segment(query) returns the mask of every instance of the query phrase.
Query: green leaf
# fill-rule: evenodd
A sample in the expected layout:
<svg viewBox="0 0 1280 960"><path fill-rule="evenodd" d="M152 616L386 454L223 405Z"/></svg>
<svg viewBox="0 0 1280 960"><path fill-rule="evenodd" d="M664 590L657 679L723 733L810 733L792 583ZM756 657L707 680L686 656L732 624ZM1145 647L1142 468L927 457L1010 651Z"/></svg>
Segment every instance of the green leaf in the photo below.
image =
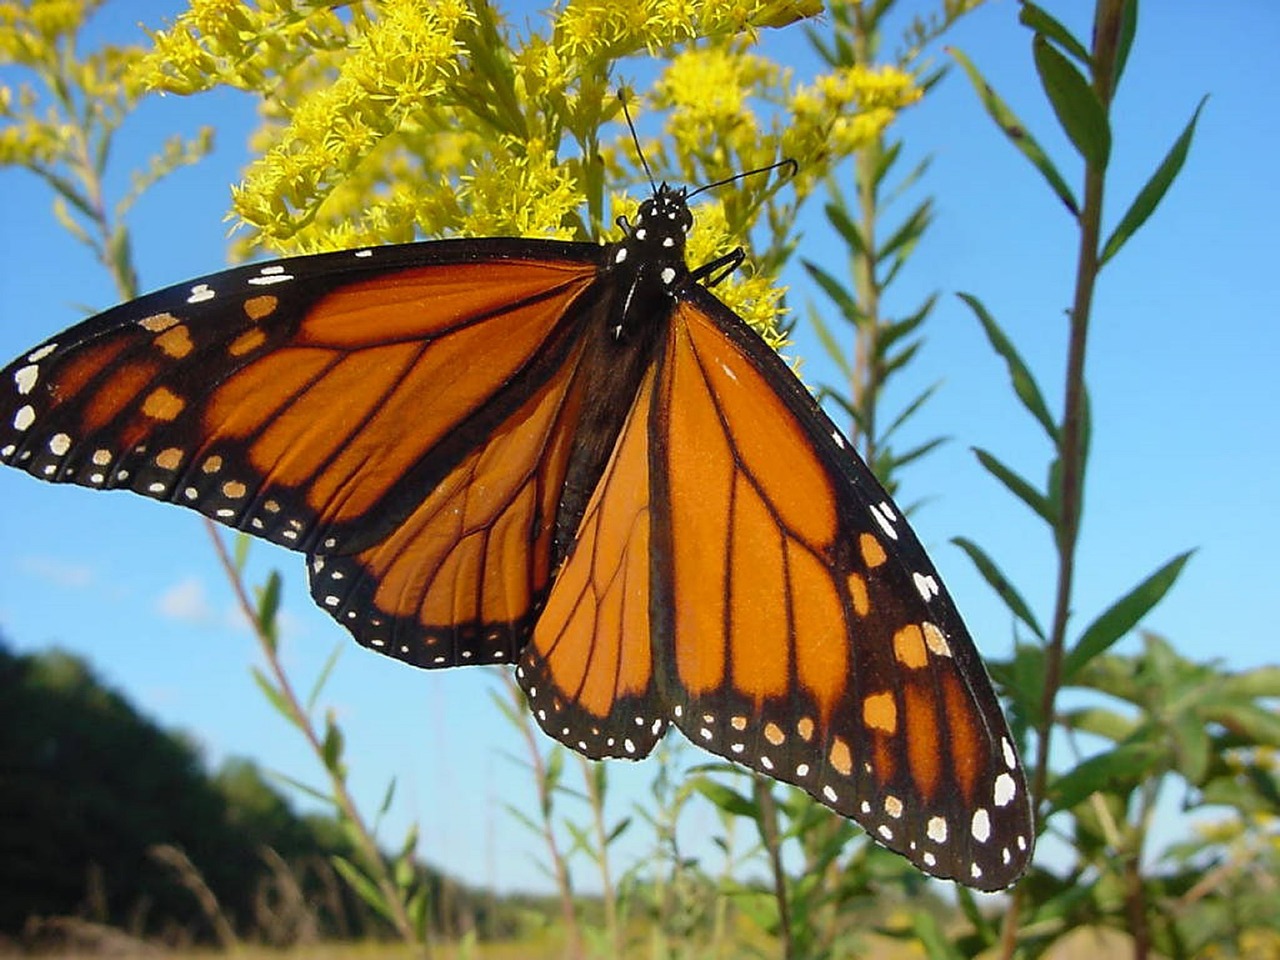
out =
<svg viewBox="0 0 1280 960"><path fill-rule="evenodd" d="M951 438L945 437L938 437L914 447L901 454L895 454L892 458L892 463L889 471L891 475L895 471L925 456Z"/></svg>
<svg viewBox="0 0 1280 960"><path fill-rule="evenodd" d="M758 819L761 813L756 803L741 793L719 782L704 776L697 776L692 781L692 786L716 807L731 815L754 819Z"/></svg>
<svg viewBox="0 0 1280 960"><path fill-rule="evenodd" d="M809 318L811 325L819 340L824 352L837 366L843 378L847 381L852 376L852 368L850 362L827 322L822 317L821 312L811 306L809 310Z"/></svg>
<svg viewBox="0 0 1280 960"><path fill-rule="evenodd" d="M865 251L866 247L861 231L843 207L833 203L828 203L823 207L828 220L840 234L852 252L861 253Z"/></svg>
<svg viewBox="0 0 1280 960"><path fill-rule="evenodd" d="M966 293L959 293L959 297L972 309L982 325L993 348L1005 360L1014 391L1025 407L1037 420L1056 447L1058 440L1058 429L1048 410L1039 386L1011 342L978 298Z"/></svg>
<svg viewBox="0 0 1280 960"><path fill-rule="evenodd" d="M1001 598L1010 611L1030 629L1040 640L1045 640L1045 634L1028 606L1021 596L986 553L972 541L958 536L951 541L967 554L982 576Z"/></svg>
<svg viewBox="0 0 1280 960"><path fill-rule="evenodd" d="M1205 96L1200 102L1188 123L1147 183L1141 189L1117 226L1104 243L1098 265L1105 265L1123 246L1127 241L1149 218L1163 198L1185 162L1200 114L1207 101Z"/></svg>
<svg viewBox="0 0 1280 960"><path fill-rule="evenodd" d="M974 447L973 452L984 468L1003 484L1012 493L1029 507L1051 527L1055 526L1057 522L1056 511L1046 496L1036 489L1030 483L985 450Z"/></svg>
<svg viewBox="0 0 1280 960"><path fill-rule="evenodd" d="M1177 769L1191 785L1197 786L1203 783L1208 772L1211 755L1212 743L1201 717L1193 710L1176 716L1169 728L1178 762Z"/></svg>
<svg viewBox="0 0 1280 960"><path fill-rule="evenodd" d="M924 404L940 389L941 381L935 381L912 400L894 419L887 428L882 431L880 439L881 444L890 439L896 431L921 409Z"/></svg>
<svg viewBox="0 0 1280 960"><path fill-rule="evenodd" d="M830 274L813 262L802 259L802 263L807 272L837 306L842 314L850 323L857 324L864 318L864 314L857 305L853 295Z"/></svg>
<svg viewBox="0 0 1280 960"><path fill-rule="evenodd" d="M1071 190L1043 149L1008 106L992 89L969 59L957 48L948 48L948 52L960 63L988 113L1018 150L1039 170L1051 187L1073 216L1078 217L1081 209Z"/></svg>
<svg viewBox="0 0 1280 960"><path fill-rule="evenodd" d="M234 539L233 556L233 563L237 573L243 573L248 557L250 547L252 543L252 538L246 533L239 531L235 535Z"/></svg>
<svg viewBox="0 0 1280 960"><path fill-rule="evenodd" d="M266 582L259 591L257 608L255 612L255 621L257 629L272 651L276 650L278 641L277 618L280 603L282 582L278 571L271 571Z"/></svg>
<svg viewBox="0 0 1280 960"><path fill-rule="evenodd" d="M326 727L321 752L322 760L327 770L340 777L344 776L345 772L342 768L342 758L344 746L344 737L340 727L335 721L331 712L326 718Z"/></svg>
<svg viewBox="0 0 1280 960"><path fill-rule="evenodd" d="M964 960L965 955L952 941L952 935L943 928L941 922L934 914L918 909L911 912L911 925L916 941L930 960Z"/></svg>
<svg viewBox="0 0 1280 960"><path fill-rule="evenodd" d="M1136 33L1138 17L1138 0L1128 0L1124 4L1121 27L1118 39L1115 64L1113 74L1113 90L1117 87L1126 67Z"/></svg>
<svg viewBox="0 0 1280 960"><path fill-rule="evenodd" d="M314 683L305 703L305 709L309 712L313 710L326 683L343 651L347 646L346 642L340 640L334 647L324 664Z"/></svg>
<svg viewBox="0 0 1280 960"><path fill-rule="evenodd" d="M898 140L878 152L875 163L871 172L871 182L878 190L887 174L900 157L904 141Z"/></svg>
<svg viewBox="0 0 1280 960"><path fill-rule="evenodd" d="M876 253L877 260L885 260L902 249L909 251L928 227L933 218L931 200L926 199L918 205Z"/></svg>
<svg viewBox="0 0 1280 960"><path fill-rule="evenodd" d="M295 716L287 700L259 668L253 667L251 671L254 681L272 706L292 725L300 728L299 721Z"/></svg>
<svg viewBox="0 0 1280 960"><path fill-rule="evenodd" d="M1187 561L1194 551L1187 551L1173 558L1105 611L1086 628L1065 658L1063 665L1063 683L1068 685L1081 667L1106 650L1126 634L1161 600L1177 579Z"/></svg>
<svg viewBox="0 0 1280 960"><path fill-rule="evenodd" d="M336 871L353 891L370 907L390 922L394 923L394 918L384 896L378 886L350 861L343 857L335 855L330 858Z"/></svg>
<svg viewBox="0 0 1280 960"><path fill-rule="evenodd" d="M1097 94L1074 65L1042 36L1037 35L1033 41L1033 55L1042 86L1049 98L1059 122L1078 151L1090 166L1101 169L1107 166L1111 143L1111 133L1105 109Z"/></svg>
<svg viewBox="0 0 1280 960"><path fill-rule="evenodd" d="M929 295L923 303L915 312L900 320L889 323L882 327L877 338L876 347L881 354L886 353L893 344L916 330L932 310L937 300L937 293Z"/></svg>
<svg viewBox="0 0 1280 960"><path fill-rule="evenodd" d="M1158 747L1147 743L1135 743L1123 745L1090 758L1053 782L1049 790L1052 811L1069 809L1082 802L1095 792L1108 793L1126 793L1146 777L1162 754Z"/></svg>
<svg viewBox="0 0 1280 960"><path fill-rule="evenodd" d="M1263 706L1247 703L1227 703L1204 711L1203 719L1220 724L1237 737L1256 745L1269 747L1273 749L1280 748L1280 714ZM1220 688L1216 693L1221 697L1223 692Z"/></svg>
<svg viewBox="0 0 1280 960"><path fill-rule="evenodd" d="M1088 51L1063 24L1040 7L1024 0L1019 10L1019 22L1051 40L1078 60L1084 67L1092 66L1092 58Z"/></svg>
<svg viewBox="0 0 1280 960"><path fill-rule="evenodd" d="M389 782L383 798L375 817L380 820L389 810L393 802L397 787L397 780L393 777ZM417 831L417 824L415 823L411 827L412 835L416 841Z"/></svg>

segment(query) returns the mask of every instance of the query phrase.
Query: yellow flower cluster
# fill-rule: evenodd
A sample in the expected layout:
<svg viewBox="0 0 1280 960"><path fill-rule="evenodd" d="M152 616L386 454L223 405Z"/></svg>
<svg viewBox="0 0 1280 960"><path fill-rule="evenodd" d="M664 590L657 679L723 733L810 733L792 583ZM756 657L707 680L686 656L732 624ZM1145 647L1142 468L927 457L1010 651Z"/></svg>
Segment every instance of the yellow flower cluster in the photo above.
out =
<svg viewBox="0 0 1280 960"><path fill-rule="evenodd" d="M811 84L799 86L791 99L790 108L794 121L783 140L787 153L804 162L804 158L823 159L846 156L867 145L884 130L900 110L917 102L922 94L909 73L895 67L870 68L861 66L851 66L820 76Z"/></svg>

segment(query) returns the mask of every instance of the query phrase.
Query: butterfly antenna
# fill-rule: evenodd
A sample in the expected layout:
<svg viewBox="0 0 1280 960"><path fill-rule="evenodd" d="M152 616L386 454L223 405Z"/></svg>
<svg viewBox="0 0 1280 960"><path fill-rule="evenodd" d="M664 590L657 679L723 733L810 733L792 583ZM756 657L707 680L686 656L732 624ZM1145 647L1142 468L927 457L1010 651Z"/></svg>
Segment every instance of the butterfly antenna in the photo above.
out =
<svg viewBox="0 0 1280 960"><path fill-rule="evenodd" d="M688 194L687 199L691 199L699 194L730 183L747 178L767 173L780 168L788 168L787 177L795 176L799 168L798 162L791 158L786 158L772 164L736 174L731 176L699 187Z"/></svg>
<svg viewBox="0 0 1280 960"><path fill-rule="evenodd" d="M618 96L621 103L622 110L640 161L654 193L658 192L656 184L640 143L637 132L628 108L625 89L619 89Z"/></svg>

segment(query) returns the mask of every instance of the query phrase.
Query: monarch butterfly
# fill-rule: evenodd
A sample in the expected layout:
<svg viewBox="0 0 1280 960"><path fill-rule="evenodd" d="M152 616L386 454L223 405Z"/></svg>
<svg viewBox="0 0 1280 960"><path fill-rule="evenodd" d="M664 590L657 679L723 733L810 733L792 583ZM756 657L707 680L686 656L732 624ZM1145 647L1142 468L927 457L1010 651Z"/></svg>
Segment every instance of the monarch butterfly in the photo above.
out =
<svg viewBox="0 0 1280 960"><path fill-rule="evenodd" d="M987 890L1008 886L1029 862L1034 834L1024 777L992 687L954 604L901 512L784 362L705 286L742 262L742 250L691 271L684 261L690 195L659 185L615 244L503 238L446 240L306 256L228 270L127 302L65 331L11 363L0 376L0 460L45 480L132 491L192 508L220 522L307 554L313 599L365 646L423 668L512 661L534 716L550 736L590 757L644 758L673 723L698 746L804 790L931 874Z"/></svg>

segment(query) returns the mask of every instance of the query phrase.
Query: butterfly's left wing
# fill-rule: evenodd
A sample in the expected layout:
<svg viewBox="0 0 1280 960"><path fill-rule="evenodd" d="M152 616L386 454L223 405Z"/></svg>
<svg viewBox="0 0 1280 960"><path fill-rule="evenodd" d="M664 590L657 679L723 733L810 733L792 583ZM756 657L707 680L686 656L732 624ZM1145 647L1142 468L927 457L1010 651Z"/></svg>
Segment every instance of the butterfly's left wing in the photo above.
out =
<svg viewBox="0 0 1280 960"><path fill-rule="evenodd" d="M650 431L652 604L656 682L678 726L697 745L802 788L832 809L858 820L871 835L930 873L984 889L1001 889L1016 879L1029 859L1034 833L1024 779L998 702L970 636L925 552L890 498L784 363L743 322L705 290L690 285L676 307L659 368Z"/></svg>
<svg viewBox="0 0 1280 960"><path fill-rule="evenodd" d="M435 242L319 255L239 268L138 298L67 330L0 371L0 461L47 480L135 492L198 510L215 520L312 555L312 591L320 605L367 645L425 667L508 659L522 646L551 576L551 537L582 392L574 376L584 327L599 296L600 246L550 241L489 239Z"/></svg>

